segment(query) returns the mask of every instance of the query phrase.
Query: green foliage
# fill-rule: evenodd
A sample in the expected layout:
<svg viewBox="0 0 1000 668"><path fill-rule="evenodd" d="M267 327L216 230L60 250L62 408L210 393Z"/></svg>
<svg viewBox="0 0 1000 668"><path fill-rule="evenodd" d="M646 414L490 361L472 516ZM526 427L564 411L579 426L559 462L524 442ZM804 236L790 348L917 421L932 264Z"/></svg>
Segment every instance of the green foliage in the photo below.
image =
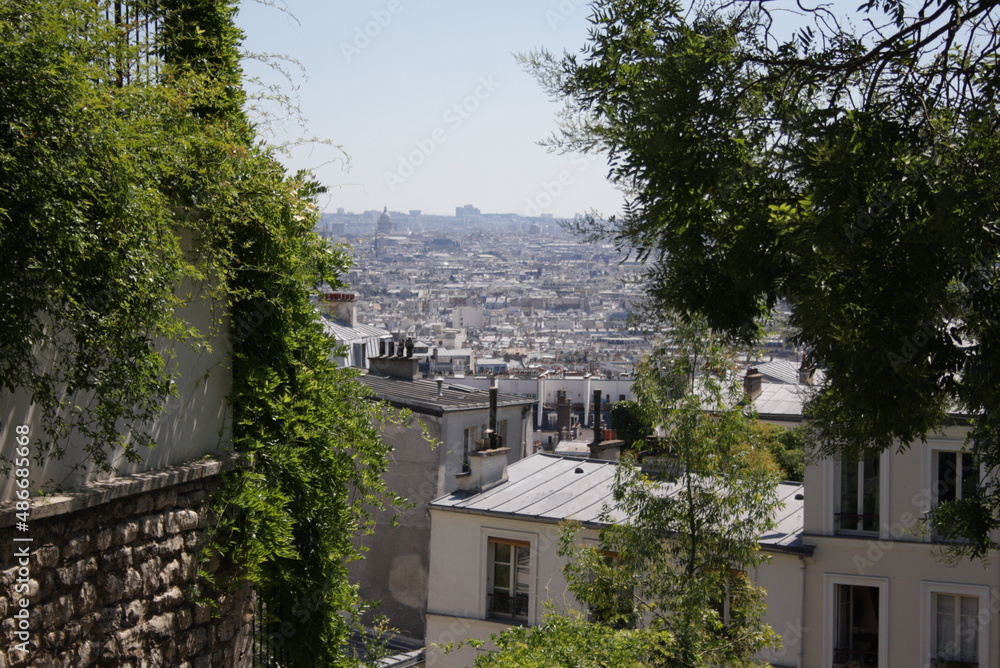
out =
<svg viewBox="0 0 1000 668"><path fill-rule="evenodd" d="M41 409L46 437L35 443L40 456L60 455L71 430L85 436L92 465L107 471L110 453L119 448L134 461L151 442L146 427L172 392L170 363L158 349L157 340L193 337L174 310L181 304L174 290L193 268L182 251L170 203L159 184L175 175L181 153L170 135L185 114L175 91L150 87L117 89L105 84L116 77L104 55L114 29L101 21L95 3L73 0L49 2L4 0L0 5L0 55L5 77L0 89L0 289L4 307L0 311L0 382L8 392L21 387Z"/></svg>
<svg viewBox="0 0 1000 668"><path fill-rule="evenodd" d="M765 448L769 451L780 469L784 480L788 481L803 482L804 472L807 430L803 425L791 429L764 423L758 423L755 427L758 431Z"/></svg>
<svg viewBox="0 0 1000 668"><path fill-rule="evenodd" d="M687 7L667 0L597 0L590 43L581 54L556 58L542 51L524 58L550 92L569 102L568 121L552 142L560 148L608 152L612 179L629 194L624 215L607 221L582 221L577 228L591 236L610 239L646 259L651 296L666 310L705 316L710 326L735 340L750 341L779 298L793 307L789 329L824 367L828 382L807 408L825 448L853 455L917 441L944 424L954 408L976 416L970 440L987 469L1000 467L998 384L1000 377L1000 229L1000 189L996 178L1000 149L998 93L998 5L981 1L867 2L857 8L712 1ZM798 29L775 19L786 9L798 15Z"/></svg>
<svg viewBox="0 0 1000 668"><path fill-rule="evenodd" d="M641 450L644 446L646 437L652 434L652 426L643 414L640 406L637 402L629 401L618 401L611 406L611 428L615 429L617 438L623 440L627 449L637 449Z"/></svg>
<svg viewBox="0 0 1000 668"><path fill-rule="evenodd" d="M601 549L571 547L571 530L562 549L573 555L566 574L576 598L598 610L613 623L631 625L640 621L653 630L669 632L674 641L663 653L670 659L659 665L712 666L754 665L751 656L776 642L776 634L763 623L765 591L751 584L744 572L766 559L757 542L772 527L777 506L777 469L755 430L753 418L741 405L742 391L729 354L703 326L679 325L671 341L655 351L639 368L634 389L646 412L664 433L664 453L672 474L668 480L648 474L628 460L618 468L614 485L614 509L601 533ZM727 621L719 610L728 596L731 616ZM614 515L630 518L626 523L614 523Z"/></svg>
<svg viewBox="0 0 1000 668"><path fill-rule="evenodd" d="M227 333L231 349L233 440L245 463L227 477L215 503L217 524L209 550L235 568L232 581L219 579L215 585L254 583L280 633L290 666L358 665L342 653L361 603L346 578L346 563L358 556L350 538L365 527L368 509L382 503L387 447L378 437L378 423L387 417L349 370L338 369L331 358L334 342L323 330L311 299L323 281L336 287L350 260L342 249L331 247L312 230L319 214L313 198L321 191L305 174L289 177L244 117L235 4L229 0L170 0L146 5L133 28L158 24L148 43L135 37L146 33L108 24L101 4L86 0L0 0L0 59L5 73L0 93L0 289L0 381L6 391L27 391L43 413L45 432L38 455L59 457L69 434L82 435L93 466L107 471L118 448L137 461L152 444L148 430L178 373L166 351L178 344L204 345ZM177 309L196 299L207 299L220 316L212 331L193 332Z"/></svg>
<svg viewBox="0 0 1000 668"><path fill-rule="evenodd" d="M532 627L514 627L493 638L499 651L482 654L473 665L478 668L642 668L659 664L661 647L670 643L669 635L644 629L630 630L617 630L598 624L589 623L577 612L565 616L548 613L539 625Z"/></svg>
<svg viewBox="0 0 1000 668"><path fill-rule="evenodd" d="M665 435L660 468L670 472L666 478L648 473L627 456L617 469L613 489L613 507L605 508L599 549L578 543L579 526L569 522L561 532L560 554L569 558L564 574L576 599L590 608L592 622L548 616L548 630L513 630L499 636L500 654L483 660L487 666L517 665L509 661L535 654L554 657L549 665L565 665L591 650L587 637L605 638L609 650L621 642L633 642L636 653L624 656L622 665L704 667L717 666L757 666L752 656L778 642L778 636L764 622L765 592L751 582L746 572L765 561L758 539L774 526L777 496L778 471L763 442L752 418L741 405L742 387L732 369L731 357L704 328L684 325L676 329L674 339L657 350L640 368L634 388L644 409ZM617 665L595 648L593 665Z"/></svg>
<svg viewBox="0 0 1000 668"><path fill-rule="evenodd" d="M287 178L270 158L263 154L239 184L254 183L252 190L242 186L232 201L239 203L227 238L234 258L228 283L231 300L233 364L234 445L247 456L250 465L232 476L219 502L220 521L213 546L241 567L240 575L254 582L270 613L292 629L279 637L291 666L350 665L342 650L361 611L355 588L347 582L346 564L359 556L351 538L364 530L367 513L387 491L382 480L389 448L379 437L379 423L395 418L371 400L371 393L354 379L358 372L337 367L331 358L334 342L324 331L310 298L321 280L337 286L336 276L346 268L347 256L330 248L313 232L317 211L309 198L316 188L306 182ZM305 602L310 602L309 614L301 614ZM353 617L341 617L342 611L354 611Z"/></svg>

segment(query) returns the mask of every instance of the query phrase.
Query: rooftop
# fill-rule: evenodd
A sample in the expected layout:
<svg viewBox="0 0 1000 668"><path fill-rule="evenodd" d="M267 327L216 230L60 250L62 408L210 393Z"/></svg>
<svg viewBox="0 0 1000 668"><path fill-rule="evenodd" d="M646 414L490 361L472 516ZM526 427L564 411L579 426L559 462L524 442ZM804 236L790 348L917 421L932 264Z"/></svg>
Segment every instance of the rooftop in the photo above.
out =
<svg viewBox="0 0 1000 668"><path fill-rule="evenodd" d="M373 374L360 375L359 380L373 390L378 397L399 408L407 408L419 413L441 416L446 412L489 409L489 391L478 388L443 382L439 397L437 381L426 379L416 379L412 380ZM513 406L533 406L536 401L509 394L498 393L497 400L498 408Z"/></svg>
<svg viewBox="0 0 1000 668"><path fill-rule="evenodd" d="M537 453L508 466L508 481L481 493L456 491L432 501L430 508L449 511L502 516L518 519L553 522L571 519L587 524L601 525L604 508L610 504L616 463L541 453ZM765 549L784 552L809 553L811 548L802 544L804 495L802 484L785 482L779 485L778 494L781 504L776 517L776 527L761 538L760 542ZM671 483L664 483L667 495L676 493L679 487ZM614 510L610 517L616 522L625 521L625 515Z"/></svg>

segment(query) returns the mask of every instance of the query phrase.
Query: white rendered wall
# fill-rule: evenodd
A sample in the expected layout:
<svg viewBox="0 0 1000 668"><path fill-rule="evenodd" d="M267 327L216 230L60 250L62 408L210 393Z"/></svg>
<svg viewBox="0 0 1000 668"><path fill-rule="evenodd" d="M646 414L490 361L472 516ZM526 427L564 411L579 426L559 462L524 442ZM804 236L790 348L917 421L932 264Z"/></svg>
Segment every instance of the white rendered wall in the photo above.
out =
<svg viewBox="0 0 1000 668"><path fill-rule="evenodd" d="M180 372L176 382L179 396L168 398L164 403L164 413L148 427L157 444L155 449L142 452L143 462L136 464L128 462L118 452L111 457L118 474L124 475L187 462L209 454L225 454L231 450L230 413L226 399L231 387L226 323L213 323L218 314L207 299L196 299L178 311L181 317L201 332L217 331L208 342L209 346L194 347L187 343L168 344L176 356L172 363ZM75 434L66 439L65 455L60 461L51 458L40 464L32 460L30 467L30 489L68 489L109 476L95 472L85 459L84 440ZM10 393L0 390L0 452L11 460L15 452L15 429L20 425L27 425L31 441L46 438L42 431L40 411L24 392ZM0 481L0 501L12 500L16 477L11 474Z"/></svg>

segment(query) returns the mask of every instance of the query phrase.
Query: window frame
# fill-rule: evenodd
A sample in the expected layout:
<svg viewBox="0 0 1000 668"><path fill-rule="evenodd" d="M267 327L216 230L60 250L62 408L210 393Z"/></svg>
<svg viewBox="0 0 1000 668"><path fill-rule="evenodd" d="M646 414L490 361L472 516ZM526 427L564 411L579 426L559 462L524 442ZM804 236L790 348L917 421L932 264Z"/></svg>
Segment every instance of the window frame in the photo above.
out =
<svg viewBox="0 0 1000 668"><path fill-rule="evenodd" d="M873 536L877 535L885 537L888 513L887 502L888 496L885 483L890 478L887 474L888 459L883 451L879 456L854 462L844 462L841 458L837 459L833 468L831 520L833 535ZM873 529L842 528L840 519L843 497L843 489L842 485L844 466L856 467L858 476L856 502L859 510L864 510L864 468L868 461L877 461L878 469L877 475L878 489L875 505L877 512L877 528ZM860 518L867 515L863 512L855 515Z"/></svg>
<svg viewBox="0 0 1000 668"><path fill-rule="evenodd" d="M485 424L480 424L467 427L463 430L463 437L461 459L461 472L464 474L471 473L471 454L480 451L476 443L477 440L481 440L484 433L487 428Z"/></svg>
<svg viewBox="0 0 1000 668"><path fill-rule="evenodd" d="M824 668L833 668L836 645L836 627L838 619L838 586L873 587L879 589L878 630L878 668L888 668L891 664L889 656L888 622L889 578L845 575L826 573L824 577L824 593L823 664Z"/></svg>
<svg viewBox="0 0 1000 668"><path fill-rule="evenodd" d="M989 606L990 596L990 585L975 585L936 581L921 581L921 664L933 667L932 651L936 643L936 613L935 596L939 594L978 598L977 621L977 647L979 667L989 666L990 651L989 640L991 630ZM983 610L986 610L987 622L983 623Z"/></svg>
<svg viewBox="0 0 1000 668"><path fill-rule="evenodd" d="M538 575L538 534L491 527L481 527L481 543L482 549L480 572L480 601L479 608L482 612L482 619L513 625L533 625L537 623L537 588L536 583ZM492 591L493 543L503 543L528 547L529 552L528 559L528 594L527 615L523 617L505 615L491 612L489 595Z"/></svg>
<svg viewBox="0 0 1000 668"><path fill-rule="evenodd" d="M982 480L982 467L975 467L975 461L972 453L966 450L934 449L931 452L931 478L933 482L933 507L936 508L942 503L941 474L940 460L942 455L955 455L956 472L960 479L955 481L954 488L955 500L964 498L964 489L969 481L963 475L965 460L971 460L972 475L974 477L977 488Z"/></svg>
<svg viewBox="0 0 1000 668"><path fill-rule="evenodd" d="M956 436L944 434L928 442L923 449L921 467L921 487L922 491L919 500L915 500L921 513L929 513L939 506L939 497L937 481L938 475L938 459L940 453L962 453L970 455L964 435ZM929 532L920 539L925 542L933 542L941 540L940 536ZM986 479L986 469L980 464L978 471L978 484L982 485Z"/></svg>

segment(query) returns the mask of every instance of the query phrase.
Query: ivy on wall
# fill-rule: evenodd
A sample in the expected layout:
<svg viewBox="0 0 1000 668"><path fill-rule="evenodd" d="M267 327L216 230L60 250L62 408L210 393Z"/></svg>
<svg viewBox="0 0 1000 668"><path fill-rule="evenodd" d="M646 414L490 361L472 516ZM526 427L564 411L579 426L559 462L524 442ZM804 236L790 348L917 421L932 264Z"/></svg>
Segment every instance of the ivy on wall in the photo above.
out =
<svg viewBox="0 0 1000 668"><path fill-rule="evenodd" d="M124 19L91 0L0 0L0 390L29 392L44 416L38 457L61 457L70 441L84 443L91 466L108 471L116 455L139 461L152 443L147 429L172 391L177 370L163 350L163 340L208 346L216 333L228 332L231 351L234 448L245 454L245 465L229 475L215 503L218 521L211 549L237 566L238 580L252 582L280 625L288 666L357 665L343 653L358 596L346 577L346 563L358 556L350 538L366 526L366 511L388 495L382 480L388 449L378 436L378 422L389 418L347 370L337 368L331 358L333 342L323 331L311 299L322 282L336 287L349 262L345 253L315 235L317 185L305 174L287 175L244 116L235 4L227 0L161 0ZM220 306L216 332L196 332L178 316L178 307L191 298L178 289L186 279L206 287L201 296Z"/></svg>

